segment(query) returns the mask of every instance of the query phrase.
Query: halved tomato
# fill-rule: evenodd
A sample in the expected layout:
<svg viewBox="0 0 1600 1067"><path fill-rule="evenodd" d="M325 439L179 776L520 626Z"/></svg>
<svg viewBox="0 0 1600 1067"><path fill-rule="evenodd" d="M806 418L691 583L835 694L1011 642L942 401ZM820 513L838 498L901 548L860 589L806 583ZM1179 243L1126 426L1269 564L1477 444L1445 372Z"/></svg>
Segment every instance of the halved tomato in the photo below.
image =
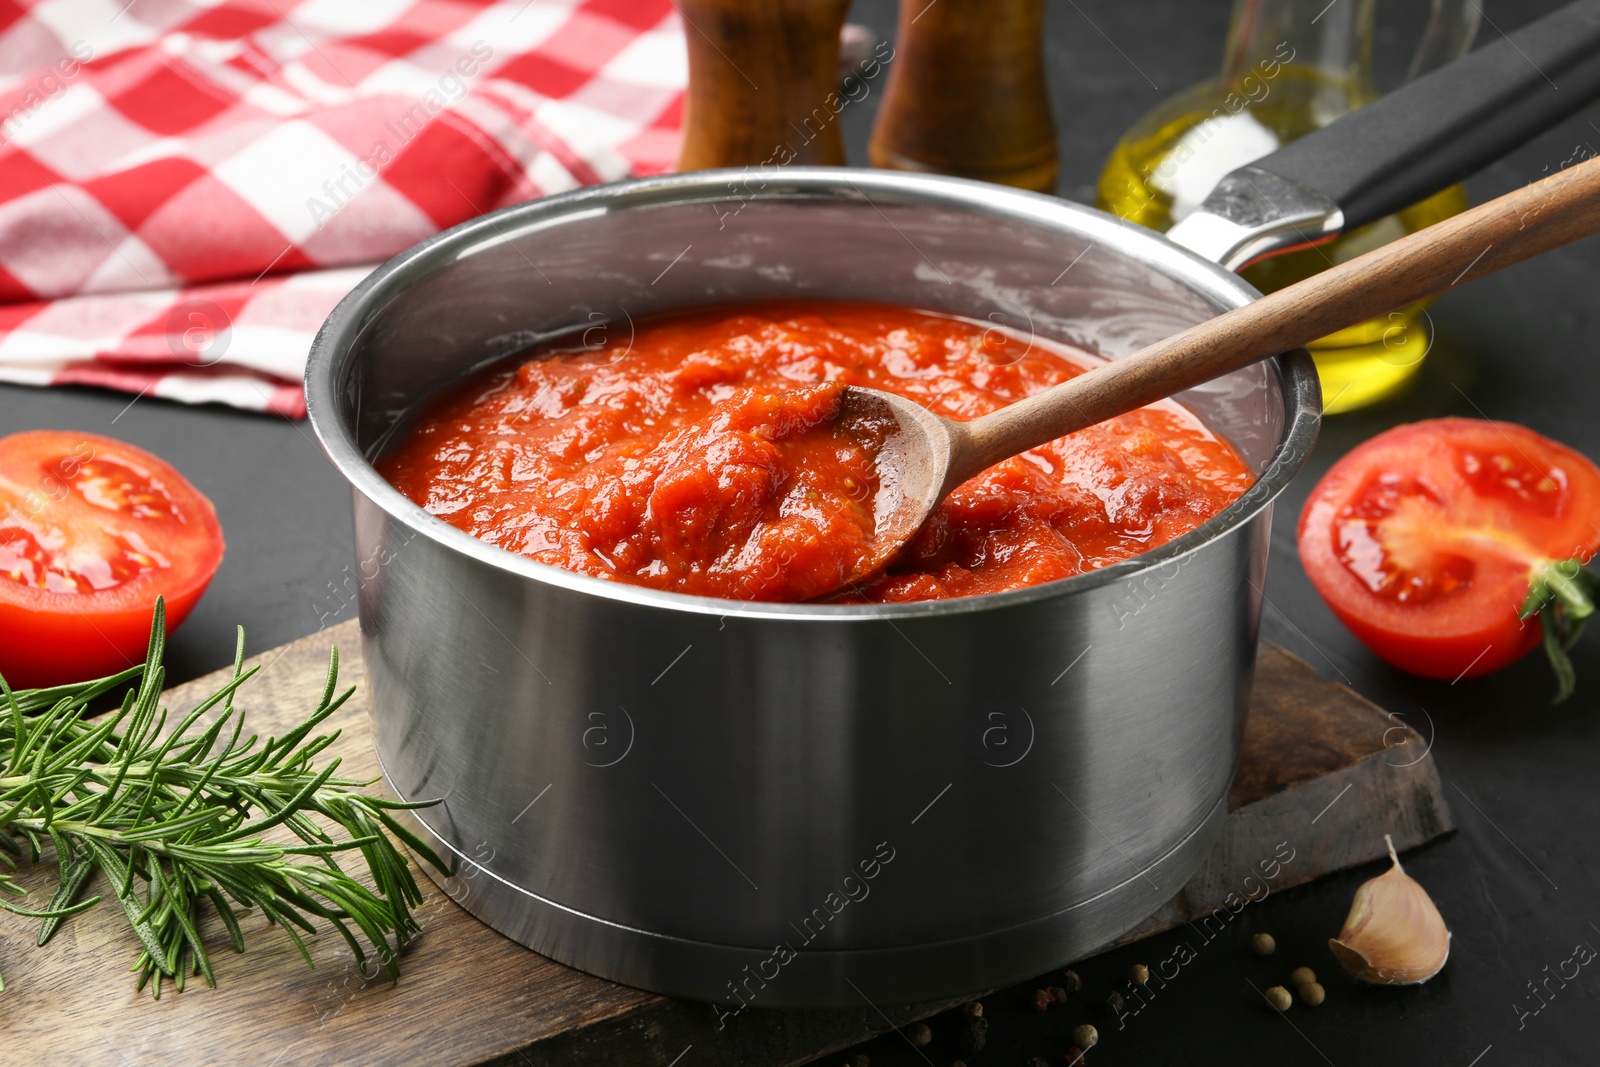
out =
<svg viewBox="0 0 1600 1067"><path fill-rule="evenodd" d="M1600 547L1600 469L1579 453L1516 424L1451 418L1401 425L1366 442L1342 458L1316 486L1300 517L1298 550L1308 576L1340 620L1377 655L1399 668L1428 677L1452 679L1489 673L1520 658L1544 640L1560 678L1559 700L1571 689L1571 669L1563 651L1594 607L1596 577L1581 568Z"/></svg>
<svg viewBox="0 0 1600 1067"><path fill-rule="evenodd" d="M104 436L62 431L31 431L0 438L0 673L13 688L46 686L111 674L142 661L156 597L164 597L169 628L175 628L201 598L225 552L222 532L211 503L166 462L134 446Z"/></svg>

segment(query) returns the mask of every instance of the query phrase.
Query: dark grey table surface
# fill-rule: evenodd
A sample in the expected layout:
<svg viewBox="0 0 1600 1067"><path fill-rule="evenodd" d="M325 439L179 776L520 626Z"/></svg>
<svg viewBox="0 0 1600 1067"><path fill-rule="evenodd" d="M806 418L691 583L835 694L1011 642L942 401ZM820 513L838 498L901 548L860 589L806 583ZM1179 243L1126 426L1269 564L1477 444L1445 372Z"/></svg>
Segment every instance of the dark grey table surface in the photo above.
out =
<svg viewBox="0 0 1600 1067"><path fill-rule="evenodd" d="M1529 983L1542 984L1581 943L1600 946L1600 633L1574 649L1580 685L1569 703L1552 708L1549 669L1537 655L1497 675L1451 685L1414 679L1384 666L1341 627L1306 581L1293 548L1293 520L1315 479L1353 445L1396 423L1450 414L1517 421L1600 458L1600 240L1591 239L1446 295L1432 312L1439 336L1416 388L1395 403L1328 420L1307 470L1278 504L1264 633L1389 709L1403 712L1429 737L1460 832L1407 857L1407 868L1431 890L1454 934L1450 964L1422 988L1362 989L1338 974L1324 941L1338 931L1354 889L1376 866L1275 895L1247 909L1227 940L1208 948L1123 1028L1078 1010L1033 1015L1023 1005L1035 983L989 998L991 1042L970 1064L1061 1063L1072 1025L1092 1019L1103 1038L1086 1062L1099 1065L1166 1063L1584 1064L1600 1063L1600 968L1588 967L1533 1000ZM174 682L230 662L235 624L245 625L253 649L263 650L345 618L333 593L353 559L348 494L303 423L94 391L0 387L0 432L43 427L106 433L148 448L172 462L216 503L228 540L228 554L205 600L171 643ZM1061 195L1091 202L1095 177L1120 132L1164 97L1215 72L1228 20L1227 0L1051 0L1048 19L1048 64L1063 161ZM1478 202L1554 171L1579 148L1600 150L1600 106L1591 106L1467 183ZM1395 83L1426 4L1379 4L1376 55L1381 88ZM1253 989L1301 962L1323 975L1328 1002L1279 1017L1263 1009ZM1186 934L1176 931L1080 965L1089 993L1106 989L1134 963L1168 959ZM937 1022L940 1039L923 1051L892 1034L825 1063L865 1053L876 1067L950 1063L958 1054ZM1485 0L1484 42L1558 6L1553 0ZM881 86L842 114L852 161L860 163ZM893 36L893 0L857 0L851 18ZM1256 930L1272 931L1281 948L1270 967L1244 952L1243 941Z"/></svg>

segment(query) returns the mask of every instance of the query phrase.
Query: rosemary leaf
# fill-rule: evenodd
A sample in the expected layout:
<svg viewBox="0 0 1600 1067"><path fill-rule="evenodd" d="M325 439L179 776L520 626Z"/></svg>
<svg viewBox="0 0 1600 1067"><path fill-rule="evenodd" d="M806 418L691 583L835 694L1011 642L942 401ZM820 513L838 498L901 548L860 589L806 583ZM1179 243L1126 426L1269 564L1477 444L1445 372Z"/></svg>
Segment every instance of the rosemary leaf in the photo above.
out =
<svg viewBox="0 0 1600 1067"><path fill-rule="evenodd" d="M104 878L129 926L135 986L159 998L165 981L181 992L191 974L215 985L212 956L201 930L205 909L217 913L235 951L247 946L234 908L256 908L291 939L310 966L313 961L303 935L331 925L365 970L370 952L392 979L398 975L398 955L419 930L412 910L423 898L395 837L439 869L445 864L390 813L421 806L362 794L372 782L339 776L337 758L318 768L314 760L339 734L313 732L345 703L354 689L339 691L336 649L317 706L303 721L278 738L249 735L233 697L258 669L244 667L244 631L239 631L232 677L190 712L172 722L159 700L164 682L165 612L157 600L145 663L109 677L50 689L12 691L0 677L0 890L0 910L41 921L37 942L42 946L66 921L101 904L101 896L78 900L95 874ZM14 873L19 862L52 864L55 879L47 906L26 908ZM350 851L361 855L371 885L341 868L337 856ZM125 686L118 710L91 720L92 703ZM266 841L261 835L279 826L301 842L289 845Z"/></svg>

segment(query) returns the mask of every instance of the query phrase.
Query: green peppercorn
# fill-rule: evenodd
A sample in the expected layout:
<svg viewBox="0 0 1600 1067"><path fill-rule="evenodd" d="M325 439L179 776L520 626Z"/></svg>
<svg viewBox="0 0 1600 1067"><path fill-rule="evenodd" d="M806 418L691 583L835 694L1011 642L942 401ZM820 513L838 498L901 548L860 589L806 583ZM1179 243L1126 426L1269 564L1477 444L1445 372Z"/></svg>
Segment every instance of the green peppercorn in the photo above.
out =
<svg viewBox="0 0 1600 1067"><path fill-rule="evenodd" d="M982 1017L984 1013L983 1003L977 1001L973 1001L962 1005L961 1010L964 1015L975 1018Z"/></svg>
<svg viewBox="0 0 1600 1067"><path fill-rule="evenodd" d="M1290 987L1296 987L1317 982L1317 977L1311 969L1306 967L1299 967L1292 971L1288 979Z"/></svg>
<svg viewBox="0 0 1600 1067"><path fill-rule="evenodd" d="M1315 981L1302 984L1298 988L1298 994L1302 1002L1308 1006L1313 1007L1320 1005L1325 1000L1325 989Z"/></svg>
<svg viewBox="0 0 1600 1067"><path fill-rule="evenodd" d="M1262 957L1270 956L1276 951L1275 939L1269 933L1256 933L1251 940L1251 947L1255 954Z"/></svg>
<svg viewBox="0 0 1600 1067"><path fill-rule="evenodd" d="M1149 977L1149 971L1147 966L1143 964L1134 964L1129 971L1129 979L1136 985L1142 987L1148 984Z"/></svg>
<svg viewBox="0 0 1600 1067"><path fill-rule="evenodd" d="M1072 1032L1071 1038L1076 1045L1085 1050L1094 1047L1098 1041L1098 1031L1092 1024L1083 1024L1076 1027Z"/></svg>
<svg viewBox="0 0 1600 1067"><path fill-rule="evenodd" d="M925 1022L915 1022L904 1030L908 1039L915 1047L924 1047L932 1041L932 1030Z"/></svg>
<svg viewBox="0 0 1600 1067"><path fill-rule="evenodd" d="M1292 998L1288 991L1281 986L1274 986L1267 989L1264 994L1267 1001L1272 1008L1280 1012L1287 1011L1293 1003Z"/></svg>

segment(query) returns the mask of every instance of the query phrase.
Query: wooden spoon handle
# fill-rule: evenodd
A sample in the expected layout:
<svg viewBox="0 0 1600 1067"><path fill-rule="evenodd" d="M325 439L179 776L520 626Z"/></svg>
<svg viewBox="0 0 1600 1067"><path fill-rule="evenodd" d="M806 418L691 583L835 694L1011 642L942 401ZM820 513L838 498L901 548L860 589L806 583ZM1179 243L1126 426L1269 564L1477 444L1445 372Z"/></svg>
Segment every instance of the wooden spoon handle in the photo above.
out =
<svg viewBox="0 0 1600 1067"><path fill-rule="evenodd" d="M1324 271L984 417L955 427L950 488L1002 459L1279 353L1600 231L1600 158L1594 158Z"/></svg>

